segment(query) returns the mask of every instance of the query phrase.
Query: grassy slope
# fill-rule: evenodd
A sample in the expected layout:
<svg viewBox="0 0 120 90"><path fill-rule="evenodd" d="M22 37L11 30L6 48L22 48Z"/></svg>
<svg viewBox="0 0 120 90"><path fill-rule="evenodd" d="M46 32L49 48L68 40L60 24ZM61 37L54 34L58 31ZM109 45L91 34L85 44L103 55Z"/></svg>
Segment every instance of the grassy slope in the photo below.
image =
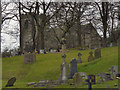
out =
<svg viewBox="0 0 120 90"><path fill-rule="evenodd" d="M36 62L32 64L24 64L23 60L23 56L17 56L9 58L3 58L2 62L3 68L2 67L3 72L2 74L3 82L3 87L4 87L8 80L10 78L14 76L18 79L17 80L14 87L26 87L26 83L31 82L38 82L38 81L46 79L57 80L60 74L60 66L62 62L61 55L61 53L52 53L48 54L41 54L36 56L37 58ZM102 58L91 62L87 62L88 54L89 56L89 51L92 51L90 50L81 51L75 50L69 50L71 51L66 53L67 57L66 58L66 62L68 63L70 62L72 58L77 58L77 54L78 52L82 53L82 59L83 63L82 64L78 64L78 72L87 72L89 74L96 74L103 72L109 72L108 69L109 68L113 65L117 65L118 63L118 47L113 47L109 48L106 48L102 49ZM59 86L57 87L71 87L68 85L63 85ZM112 82L107 82L113 84L115 81L117 84L117 80L116 80ZM97 85L94 87L102 87ZM85 87L87 86L82 86Z"/></svg>

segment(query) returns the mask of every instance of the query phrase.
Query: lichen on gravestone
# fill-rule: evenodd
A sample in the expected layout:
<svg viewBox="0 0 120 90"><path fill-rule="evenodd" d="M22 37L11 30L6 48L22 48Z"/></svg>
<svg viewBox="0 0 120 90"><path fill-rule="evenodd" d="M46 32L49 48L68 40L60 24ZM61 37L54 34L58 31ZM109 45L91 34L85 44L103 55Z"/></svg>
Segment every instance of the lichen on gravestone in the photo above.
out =
<svg viewBox="0 0 120 90"><path fill-rule="evenodd" d="M79 73L75 73L73 77L73 80L75 87L79 87L83 85L83 81L82 78Z"/></svg>
<svg viewBox="0 0 120 90"><path fill-rule="evenodd" d="M94 60L93 53L91 50L89 53L88 62L93 61Z"/></svg>

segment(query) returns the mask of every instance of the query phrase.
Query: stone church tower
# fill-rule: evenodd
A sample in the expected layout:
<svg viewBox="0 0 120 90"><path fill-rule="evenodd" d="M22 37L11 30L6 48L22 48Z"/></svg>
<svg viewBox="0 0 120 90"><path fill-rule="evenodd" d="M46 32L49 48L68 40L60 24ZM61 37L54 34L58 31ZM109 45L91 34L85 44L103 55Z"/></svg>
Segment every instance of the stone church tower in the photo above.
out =
<svg viewBox="0 0 120 90"><path fill-rule="evenodd" d="M35 37L37 28L36 25L34 18L29 14L22 14L21 17L21 23L20 38L21 36L20 41L21 41L20 46L23 53L25 51L32 52L34 51L36 47L33 46L35 46L34 44L36 43L34 43L36 39ZM97 48L100 46L100 42L101 38L99 34L98 34L96 30L92 25L92 24L88 23L90 24L82 25L81 26L81 39L82 47ZM45 29L44 31L44 35L45 49L51 48L56 49L58 48L60 44L57 40L55 34L52 30ZM69 31L70 32L66 34L66 42L67 40L66 47L69 48L73 48L78 47L80 46L78 42L78 37L79 37L75 29L75 27L74 27ZM59 39L61 39L62 33L60 29L56 29L56 32L58 36L59 34Z"/></svg>

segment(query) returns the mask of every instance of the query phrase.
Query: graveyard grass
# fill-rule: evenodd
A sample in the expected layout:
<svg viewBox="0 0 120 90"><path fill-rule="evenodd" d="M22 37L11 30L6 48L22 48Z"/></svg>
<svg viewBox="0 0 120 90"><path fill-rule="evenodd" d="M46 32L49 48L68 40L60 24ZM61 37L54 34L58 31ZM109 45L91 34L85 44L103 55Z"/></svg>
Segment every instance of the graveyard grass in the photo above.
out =
<svg viewBox="0 0 120 90"><path fill-rule="evenodd" d="M29 88L34 86L31 86L27 87L26 84L30 82L35 82L37 83L41 80L45 80L47 79L52 80L56 80L59 78L60 74L60 66L62 62L62 58L61 57L62 53L50 53L48 54L42 54L36 55L36 62L32 64L24 64L24 57L22 56L16 56L8 58L3 58L2 61L2 87L4 88L7 83L7 82L10 78L15 76L17 80L16 81L14 86L12 87L17 88ZM78 72L85 72L88 74L93 74L97 75L99 73L106 72L111 73L107 70L113 65L118 65L118 47L111 47L109 48L103 48L101 51L102 55L101 59L97 59L91 62L87 62L88 60L89 52L95 50L84 50L80 51L76 49L70 49L69 52L66 53L67 57L66 58L66 62L68 63L70 62L72 58L77 58L77 54L80 52L82 55L82 64L78 64ZM96 88L100 88L102 87L104 88L109 84L111 88L112 86L114 89L114 84L119 82L117 81L119 80L112 80L114 81L109 81L104 83L94 85L92 86ZM60 85L55 88L74 88L74 86L67 84L63 85ZM87 88L88 86L89 85L84 85L80 88ZM69 83L72 83L73 81L74 80L69 80ZM99 79L97 76L97 80Z"/></svg>

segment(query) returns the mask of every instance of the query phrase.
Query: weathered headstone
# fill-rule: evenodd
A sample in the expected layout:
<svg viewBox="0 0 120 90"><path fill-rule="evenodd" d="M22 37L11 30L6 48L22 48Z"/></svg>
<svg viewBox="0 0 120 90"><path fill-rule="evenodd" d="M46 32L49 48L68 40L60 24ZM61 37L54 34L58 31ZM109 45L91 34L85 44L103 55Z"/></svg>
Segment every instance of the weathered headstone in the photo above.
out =
<svg viewBox="0 0 120 90"><path fill-rule="evenodd" d="M73 58L70 63L71 64L70 69L69 77L67 78L72 79L73 77L73 76L77 71L77 60L74 58Z"/></svg>
<svg viewBox="0 0 120 90"><path fill-rule="evenodd" d="M65 61L66 55L64 53L62 56L63 61L61 65L61 72L60 76L58 80L61 82L66 83L67 81L67 73L68 69L67 64Z"/></svg>
<svg viewBox="0 0 120 90"><path fill-rule="evenodd" d="M93 54L92 50L91 52L88 53L90 54L88 58L88 62L95 60L94 59Z"/></svg>
<svg viewBox="0 0 120 90"><path fill-rule="evenodd" d="M66 54L63 54L62 57L63 62L61 63L64 63L65 62Z"/></svg>
<svg viewBox="0 0 120 90"><path fill-rule="evenodd" d="M5 87L9 87L13 86L16 81L16 77L11 77L13 78L9 79Z"/></svg>
<svg viewBox="0 0 120 90"><path fill-rule="evenodd" d="M107 73L99 73L98 75L101 79L102 83L103 82L107 81L112 80L111 77L111 75Z"/></svg>
<svg viewBox="0 0 120 90"><path fill-rule="evenodd" d="M111 78L116 78L116 76L118 73L118 66L115 65L113 66L109 69L111 73Z"/></svg>
<svg viewBox="0 0 120 90"><path fill-rule="evenodd" d="M73 80L75 87L79 87L83 85L83 81L82 78L79 73L75 73L73 77Z"/></svg>
<svg viewBox="0 0 120 90"><path fill-rule="evenodd" d="M95 59L101 58L101 50L102 49L99 48L95 49L94 55L95 57Z"/></svg>
<svg viewBox="0 0 120 90"><path fill-rule="evenodd" d="M87 79L88 78L87 73L83 72L78 72L83 79Z"/></svg>
<svg viewBox="0 0 120 90"><path fill-rule="evenodd" d="M77 63L82 63L81 56L83 55L80 53L78 53L78 58Z"/></svg>
<svg viewBox="0 0 120 90"><path fill-rule="evenodd" d="M24 62L25 64L29 64L35 62L36 58L35 53L25 53L24 56Z"/></svg>
<svg viewBox="0 0 120 90"><path fill-rule="evenodd" d="M29 82L31 83L27 83L26 86L30 86L36 84L36 82Z"/></svg>
<svg viewBox="0 0 120 90"><path fill-rule="evenodd" d="M115 76L120 79L120 72L118 72L119 73Z"/></svg>
<svg viewBox="0 0 120 90"><path fill-rule="evenodd" d="M41 49L40 52L41 53L43 54L44 52L45 51Z"/></svg>
<svg viewBox="0 0 120 90"><path fill-rule="evenodd" d="M114 46L113 45L113 43L110 43L110 47Z"/></svg>
<svg viewBox="0 0 120 90"><path fill-rule="evenodd" d="M36 85L35 83L34 87L44 87L49 86L47 85L53 81L50 80L43 80L39 81Z"/></svg>
<svg viewBox="0 0 120 90"><path fill-rule="evenodd" d="M61 67L61 80L64 82L68 81L67 80L67 67L66 62L62 64Z"/></svg>

